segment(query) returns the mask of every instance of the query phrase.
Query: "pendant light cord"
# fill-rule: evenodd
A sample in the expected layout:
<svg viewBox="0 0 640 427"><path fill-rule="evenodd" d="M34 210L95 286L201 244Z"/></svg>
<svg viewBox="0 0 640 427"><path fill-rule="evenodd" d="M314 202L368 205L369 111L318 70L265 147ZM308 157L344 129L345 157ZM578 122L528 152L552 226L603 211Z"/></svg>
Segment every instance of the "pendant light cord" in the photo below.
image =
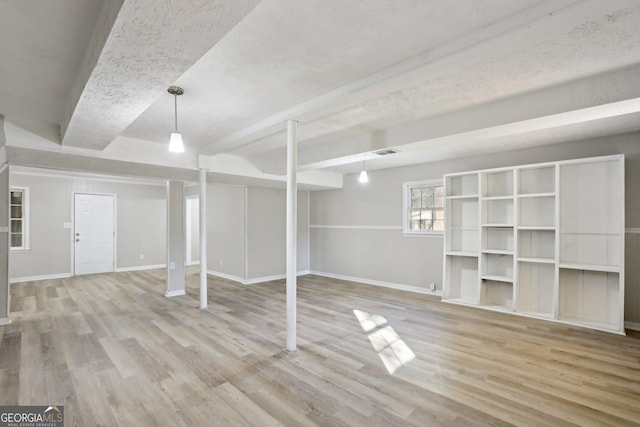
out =
<svg viewBox="0 0 640 427"><path fill-rule="evenodd" d="M178 133L178 127L177 122L178 124L177 107L177 93L174 93L174 106L175 124L175 133Z"/></svg>

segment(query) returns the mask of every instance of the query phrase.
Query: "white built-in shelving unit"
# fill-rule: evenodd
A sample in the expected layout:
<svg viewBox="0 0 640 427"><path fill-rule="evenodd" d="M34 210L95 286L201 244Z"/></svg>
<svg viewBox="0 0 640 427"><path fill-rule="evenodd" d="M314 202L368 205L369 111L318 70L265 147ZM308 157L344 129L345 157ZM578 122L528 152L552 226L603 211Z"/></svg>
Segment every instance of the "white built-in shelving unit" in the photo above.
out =
<svg viewBox="0 0 640 427"><path fill-rule="evenodd" d="M612 332L624 334L624 155L611 156L537 164L445 175L446 221L443 300L567 323Z"/></svg>

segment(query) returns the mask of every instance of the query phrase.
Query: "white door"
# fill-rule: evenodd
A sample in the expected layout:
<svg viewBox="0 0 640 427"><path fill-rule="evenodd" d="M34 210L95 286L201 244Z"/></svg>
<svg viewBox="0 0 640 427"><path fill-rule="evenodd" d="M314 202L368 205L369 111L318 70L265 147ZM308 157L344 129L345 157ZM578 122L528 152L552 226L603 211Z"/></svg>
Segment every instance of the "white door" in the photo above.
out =
<svg viewBox="0 0 640 427"><path fill-rule="evenodd" d="M74 202L75 219L74 217L75 271L76 275L110 272L114 272L114 196L108 195L76 194Z"/></svg>

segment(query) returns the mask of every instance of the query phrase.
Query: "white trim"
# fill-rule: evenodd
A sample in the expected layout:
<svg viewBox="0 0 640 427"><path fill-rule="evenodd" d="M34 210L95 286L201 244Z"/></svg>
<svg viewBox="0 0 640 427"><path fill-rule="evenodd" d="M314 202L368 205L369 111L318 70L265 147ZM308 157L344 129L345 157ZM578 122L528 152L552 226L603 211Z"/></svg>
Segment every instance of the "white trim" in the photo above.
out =
<svg viewBox="0 0 640 427"><path fill-rule="evenodd" d="M256 278L248 279L242 279L242 278L224 273L208 270L207 274L240 283L240 284L245 285L250 285L272 281L278 280L282 280L286 278L286 274L282 274L269 276L265 276ZM302 270L297 272L297 276L302 276L310 274L310 270Z"/></svg>
<svg viewBox="0 0 640 427"><path fill-rule="evenodd" d="M410 189L418 187L443 187L443 193L444 191L444 181L441 177L440 179L434 179L403 182L403 194L402 217L402 228L404 236L427 236L440 235L444 236L444 230L440 231L414 231L409 229L409 217L410 199L408 195ZM442 212L446 211L443 203ZM444 202L444 193L443 195L443 202Z"/></svg>
<svg viewBox="0 0 640 427"><path fill-rule="evenodd" d="M112 177L104 175L81 172L65 171L58 172L44 168L35 168L23 166L18 166L22 169L25 168L26 170L15 170L15 167L11 169L11 174L18 175L68 179L81 179L95 181L110 182L130 184L145 185L164 186L167 180L163 179L153 180L144 178L138 179L132 177L128 178ZM40 172L39 170L49 171L47 172Z"/></svg>
<svg viewBox="0 0 640 427"><path fill-rule="evenodd" d="M406 238L444 238L444 232L403 232L403 237Z"/></svg>
<svg viewBox="0 0 640 427"><path fill-rule="evenodd" d="M243 280L242 284L246 285L250 285L267 282L271 281L280 280L286 279L286 274L279 274L281 275L276 275L260 277L256 278L248 279ZM301 274L296 274L299 275Z"/></svg>
<svg viewBox="0 0 640 427"><path fill-rule="evenodd" d="M115 272L121 272L138 271L149 270L153 269L166 268L166 264L159 264L155 265L148 265L138 266L128 267L116 268Z"/></svg>
<svg viewBox="0 0 640 427"><path fill-rule="evenodd" d="M185 262L185 267L193 266L198 265L200 265L200 261L198 260L199 261Z"/></svg>
<svg viewBox="0 0 640 427"><path fill-rule="evenodd" d="M211 270L207 270L207 274L229 280L241 283L243 283L245 279L235 276Z"/></svg>
<svg viewBox="0 0 640 427"><path fill-rule="evenodd" d="M640 323L634 322L625 321L624 324L625 328L628 329L636 331L640 331Z"/></svg>
<svg viewBox="0 0 640 427"><path fill-rule="evenodd" d="M640 228L626 228L625 233L628 234L640 234Z"/></svg>
<svg viewBox="0 0 640 427"><path fill-rule="evenodd" d="M0 318L0 326L8 325L12 323L11 318L10 320L7 316L6 318Z"/></svg>
<svg viewBox="0 0 640 427"><path fill-rule="evenodd" d="M179 289L181 290L166 291L165 296L168 297L172 297L186 295L186 291L183 289Z"/></svg>
<svg viewBox="0 0 640 427"><path fill-rule="evenodd" d="M402 226L388 225L324 225L310 224L308 228L329 229L343 229L366 230L402 230L403 228Z"/></svg>
<svg viewBox="0 0 640 427"><path fill-rule="evenodd" d="M72 273L61 273L59 274L55 274L35 276L29 276L13 278L10 278L9 282L13 284L14 283L28 282L35 281L46 280L61 279L73 277Z"/></svg>
<svg viewBox="0 0 640 427"><path fill-rule="evenodd" d="M343 280L360 283L377 286L406 291L442 297L442 292L438 290L434 291L431 291L425 288L409 285L381 281L363 278L330 273L311 270L309 274L325 277L341 280Z"/></svg>

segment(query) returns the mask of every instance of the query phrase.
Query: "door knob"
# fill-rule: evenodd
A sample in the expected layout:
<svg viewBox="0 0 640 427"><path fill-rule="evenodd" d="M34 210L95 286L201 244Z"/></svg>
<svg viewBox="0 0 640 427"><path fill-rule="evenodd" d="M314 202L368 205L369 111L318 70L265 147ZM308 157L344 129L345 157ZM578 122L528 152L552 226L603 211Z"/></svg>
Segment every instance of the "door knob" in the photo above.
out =
<svg viewBox="0 0 640 427"><path fill-rule="evenodd" d="M75 239L76 242L79 242L81 240L79 239Z"/></svg>

